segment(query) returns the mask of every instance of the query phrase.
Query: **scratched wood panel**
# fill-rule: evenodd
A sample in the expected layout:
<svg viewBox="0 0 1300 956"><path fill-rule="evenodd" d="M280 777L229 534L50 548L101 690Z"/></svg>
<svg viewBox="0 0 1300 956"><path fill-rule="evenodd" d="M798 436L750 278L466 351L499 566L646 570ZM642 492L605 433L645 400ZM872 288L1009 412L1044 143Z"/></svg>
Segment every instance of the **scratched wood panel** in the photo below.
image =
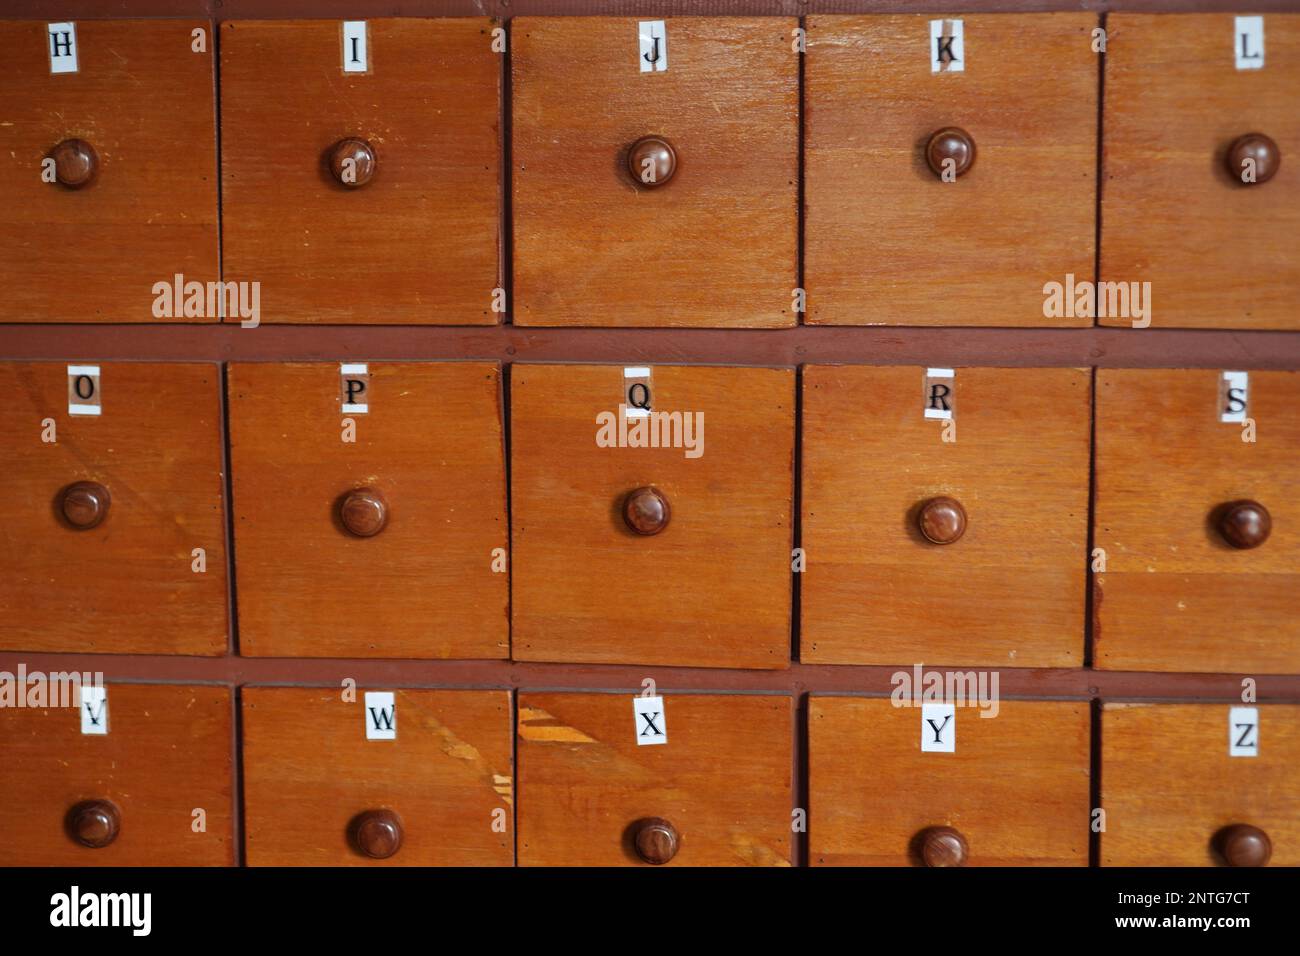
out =
<svg viewBox="0 0 1300 956"><path fill-rule="evenodd" d="M153 285L179 274L203 282L219 279L213 47L210 22L199 20L77 20L78 72L51 74L47 21L0 21L0 46L5 52L5 67L0 80L0 286L0 322L155 322ZM54 146L69 138L88 141L98 156L98 173L92 183L75 190L42 179L42 161ZM192 30L205 31L205 50L194 52ZM180 318L175 321L215 321L210 317Z"/></svg>
<svg viewBox="0 0 1300 956"><path fill-rule="evenodd" d="M1300 116L1294 100L1300 84L1300 13L1269 14L1265 18L1265 68L1236 70L1234 13L1159 15L1124 12L1108 16L1103 151L1101 278L1106 281L1151 283L1153 327L1300 329L1295 303L1300 291L1300 258L1295 255L1295 236L1300 230ZM1224 156L1238 136L1259 132L1271 137L1283 157L1277 173L1269 182L1245 186L1228 174ZM1115 318L1101 324L1126 326L1128 319Z"/></svg>
<svg viewBox="0 0 1300 956"><path fill-rule="evenodd" d="M1042 667L1078 666L1082 663L1087 539L1091 374L1081 369L955 369L955 442L943 441L945 422L924 418L926 369L913 367L807 366L803 378L803 546L808 562L801 580L801 658L804 662L878 664L920 661L937 664ZM922 503L938 495L958 499L967 513L967 529L957 542L941 546L929 543L918 531L916 513Z"/></svg>
<svg viewBox="0 0 1300 956"><path fill-rule="evenodd" d="M107 684L107 735L82 735L79 700L69 697L70 706L0 706L0 866L229 866L237 862L233 836L233 707L229 688L213 686ZM120 835L106 847L91 849L78 844L66 833L66 816L75 805L88 800L109 800L121 811ZM50 675L46 693L63 686ZM43 704L59 703L48 696Z"/></svg>
<svg viewBox="0 0 1300 956"><path fill-rule="evenodd" d="M344 701L340 689L254 687L242 689L245 830L248 865L260 866L509 866L514 863L511 714L509 691L396 690L396 736L395 740L366 740L363 690L357 689L355 702ZM389 808L402 819L402 847L388 860L371 860L354 849L347 836L350 822L361 812Z"/></svg>
<svg viewBox="0 0 1300 956"><path fill-rule="evenodd" d="M340 20L228 21L221 24L223 254L226 280L261 282L261 306L265 322L475 325L496 324L492 292L499 284L500 148L500 55L491 49L494 20L476 19L374 19L367 21L369 73L343 73ZM372 181L357 189L345 188L333 178L324 157L340 139L363 138L375 149L377 167Z"/></svg>
<svg viewBox="0 0 1300 956"><path fill-rule="evenodd" d="M229 367L230 426L241 652L254 656L433 658L504 658L509 656L506 494L500 370L494 363L369 363L368 414L341 414L341 379L339 363L250 363ZM337 517L340 497L363 486L377 490L388 504L388 526L371 538L353 537ZM344 441L344 418L355 423L355 442ZM501 569L493 571L494 549Z"/></svg>
<svg viewBox="0 0 1300 956"><path fill-rule="evenodd" d="M616 17L524 18L512 20L514 320L517 325L770 327L796 324L792 291L797 284L798 57L792 50L793 18L667 18L667 71L640 73L637 19ZM674 179L650 191L634 184L626 168L626 151L635 141L648 136L664 137L678 153Z"/></svg>
<svg viewBox="0 0 1300 956"><path fill-rule="evenodd" d="M600 413L617 414L624 392L624 367L515 365L511 368L513 645L515 659L724 667L783 668L788 665L790 640L794 406L793 373L790 369L653 366L652 401L655 412L679 412L702 425L693 435L698 458L686 447L601 447L596 441ZM622 502L629 491L646 485L655 487L668 499L671 515L667 529L649 537L632 533L622 518Z"/></svg>
<svg viewBox="0 0 1300 956"><path fill-rule="evenodd" d="M921 752L922 712L919 706L895 706L891 698L812 697L809 704L810 861L815 865L852 866L900 866L921 864L913 842L926 827L955 827L967 841L970 866L1084 866L1088 863L1090 815L1090 713L1087 701L997 701L997 712L976 707L956 707L954 753Z"/></svg>
<svg viewBox="0 0 1300 956"><path fill-rule="evenodd" d="M809 323L846 325L1091 326L1091 318L1045 318L1043 284L1068 276L1091 282L1094 273L1096 145L1099 58L1091 50L1091 33L1099 21L1093 13L976 14L964 17L965 68L960 72L931 73L929 15L809 16L805 65L805 280ZM951 125L965 130L976 144L973 166L952 182L942 182L927 165L924 149L932 133Z"/></svg>
<svg viewBox="0 0 1300 956"><path fill-rule="evenodd" d="M1271 866L1300 866L1300 705L1259 704L1258 756L1229 757L1229 704L1155 704L1106 701L1103 706L1101 728L1101 805L1105 812L1105 830L1100 834L1102 866L1209 866L1223 863L1212 847L1217 831L1232 824L1248 824L1264 830L1272 844Z"/></svg>
<svg viewBox="0 0 1300 956"><path fill-rule="evenodd" d="M100 365L100 416L70 416L68 366L60 363L0 363L0 390L11 406L0 422L8 492L0 502L0 648L29 651L211 655L224 654L228 644L227 586L219 367L212 364L162 364L125 362ZM74 529L61 514L62 490L77 481L99 482L111 496L106 518L94 529Z"/></svg>
<svg viewBox="0 0 1300 956"><path fill-rule="evenodd" d="M1300 373L1250 371L1247 414L1255 421L1255 442L1243 442L1243 425L1219 421L1221 371L1215 370L1100 370L1097 381L1097 441L1094 545L1105 552L1105 571L1093 575L1094 655L1096 666L1106 669L1244 673L1300 673L1300 539L1294 530L1300 523ZM1232 549L1220 536L1211 517L1222 504L1242 499L1254 499L1270 511L1274 529L1265 544L1251 550Z"/></svg>
<svg viewBox="0 0 1300 956"><path fill-rule="evenodd" d="M520 866L643 866L630 844L630 827L638 820L655 817L669 820L679 835L680 850L667 866L790 866L791 859L792 707L788 696L670 695L663 702L667 744L638 746L632 693L521 693L517 724L520 790L518 855Z"/></svg>

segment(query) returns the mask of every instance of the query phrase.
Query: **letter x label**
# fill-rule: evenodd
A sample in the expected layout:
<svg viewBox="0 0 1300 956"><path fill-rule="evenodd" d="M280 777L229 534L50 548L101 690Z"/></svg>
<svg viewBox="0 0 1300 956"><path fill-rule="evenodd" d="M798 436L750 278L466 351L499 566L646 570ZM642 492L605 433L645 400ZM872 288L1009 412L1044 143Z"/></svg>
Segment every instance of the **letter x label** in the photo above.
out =
<svg viewBox="0 0 1300 956"><path fill-rule="evenodd" d="M638 745L651 745L666 744L666 722L662 697L644 697L636 696L634 700L634 711L636 723L636 741Z"/></svg>
<svg viewBox="0 0 1300 956"><path fill-rule="evenodd" d="M955 753L955 705L944 703L923 703L922 708L921 735L921 752Z"/></svg>

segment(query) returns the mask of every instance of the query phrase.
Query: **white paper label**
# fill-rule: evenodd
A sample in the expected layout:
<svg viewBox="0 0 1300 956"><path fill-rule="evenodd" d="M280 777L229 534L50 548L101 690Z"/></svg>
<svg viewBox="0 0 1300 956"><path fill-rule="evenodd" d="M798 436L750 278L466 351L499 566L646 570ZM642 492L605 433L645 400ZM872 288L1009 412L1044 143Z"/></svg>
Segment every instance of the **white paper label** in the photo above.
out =
<svg viewBox="0 0 1300 956"><path fill-rule="evenodd" d="M652 409L651 372L650 367L625 367L623 371L624 379L624 393L621 405L625 406L627 418L640 418L647 417Z"/></svg>
<svg viewBox="0 0 1300 956"><path fill-rule="evenodd" d="M930 56L932 73L964 71L964 40L963 21L959 19L938 19L930 21Z"/></svg>
<svg viewBox="0 0 1300 956"><path fill-rule="evenodd" d="M102 410L102 401L100 389L100 367L96 365L69 365L67 369L69 382L68 401L68 411L70 415L89 416L99 416Z"/></svg>
<svg viewBox="0 0 1300 956"><path fill-rule="evenodd" d="M668 67L668 59L665 21L661 20L638 22L639 54L638 60L640 72L665 72Z"/></svg>
<svg viewBox="0 0 1300 956"><path fill-rule="evenodd" d="M367 21L344 21L342 25L342 61L344 73L368 73Z"/></svg>
<svg viewBox="0 0 1300 956"><path fill-rule="evenodd" d="M81 726L81 733L91 735L107 735L108 728L107 689L102 686L82 686L80 690Z"/></svg>
<svg viewBox="0 0 1300 956"><path fill-rule="evenodd" d="M1222 371L1220 398L1220 422L1225 423L1245 423L1248 411L1248 373L1243 371Z"/></svg>
<svg viewBox="0 0 1300 956"><path fill-rule="evenodd" d="M1264 18L1260 16L1235 16L1234 21L1234 34L1235 64L1237 70L1263 69L1264 63Z"/></svg>
<svg viewBox="0 0 1300 956"><path fill-rule="evenodd" d="M928 419L951 420L953 416L955 401L955 370L950 368L927 368L924 383L924 417Z"/></svg>
<svg viewBox="0 0 1300 956"><path fill-rule="evenodd" d="M955 753L955 705L946 703L923 703L921 717L921 752Z"/></svg>
<svg viewBox="0 0 1300 956"><path fill-rule="evenodd" d="M1229 757L1257 757L1259 750L1259 726L1258 707L1231 707L1229 711Z"/></svg>
<svg viewBox="0 0 1300 956"><path fill-rule="evenodd" d="M637 697L633 698L636 727L636 741L638 745L648 745L667 744L666 726L663 699L661 696L649 697Z"/></svg>
<svg viewBox="0 0 1300 956"><path fill-rule="evenodd" d="M78 62L75 23L71 22L47 23L47 39L51 74L78 73Z"/></svg>
<svg viewBox="0 0 1300 956"><path fill-rule="evenodd" d="M368 392L369 382L368 365L364 363L344 363L340 365L341 385L341 412L345 414L368 414Z"/></svg>
<svg viewBox="0 0 1300 956"><path fill-rule="evenodd" d="M366 740L395 740L397 735L396 726L395 697L393 692L368 692L364 696Z"/></svg>

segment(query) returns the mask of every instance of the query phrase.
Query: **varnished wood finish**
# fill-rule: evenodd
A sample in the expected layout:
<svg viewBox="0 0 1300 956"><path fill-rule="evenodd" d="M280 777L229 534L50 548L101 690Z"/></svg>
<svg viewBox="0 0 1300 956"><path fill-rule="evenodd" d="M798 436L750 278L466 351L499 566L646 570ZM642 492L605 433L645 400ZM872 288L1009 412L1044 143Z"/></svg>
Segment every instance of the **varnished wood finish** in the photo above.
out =
<svg viewBox="0 0 1300 956"><path fill-rule="evenodd" d="M79 189L93 181L98 169L98 156L92 145L83 140L74 138L60 142L49 154L49 158L54 160L56 178L59 183L73 189Z"/></svg>
<svg viewBox="0 0 1300 956"><path fill-rule="evenodd" d="M395 690L396 740L366 740L363 688L356 688L355 701L344 701L342 689L254 687L242 690L245 816L247 863L256 866L400 865L405 866L507 866L513 864L513 808L510 698L506 691ZM384 858L395 837L400 847ZM368 836L356 831L369 820Z"/></svg>
<svg viewBox="0 0 1300 956"><path fill-rule="evenodd" d="M1105 830L1100 834L1102 866L1212 866L1226 863L1221 851L1228 849L1240 866L1260 859L1262 846L1224 845L1225 828L1242 825L1263 830L1271 847L1270 866L1300 866L1300 739L1300 705L1259 704L1259 745L1256 757L1229 757L1229 704L1104 703L1101 724L1101 805L1105 812Z"/></svg>
<svg viewBox="0 0 1300 956"><path fill-rule="evenodd" d="M728 695L667 695L663 703L667 744L638 746L631 692L610 694L520 693L518 715L519 792L519 865L625 866L647 864L635 847L648 820L669 820L677 849L666 864L688 866L789 865L791 860L791 781L792 709L789 697ZM666 856L667 839L660 839L653 853Z"/></svg>
<svg viewBox="0 0 1300 956"><path fill-rule="evenodd" d="M500 368L487 363L369 363L368 414L341 414L339 364L239 364L229 367L230 424L241 653L300 657L501 658L508 657L508 575L504 570L507 541ZM385 526L371 537L349 533L340 517L340 497L368 488L383 495ZM356 442L343 442L344 418L354 421ZM374 527L379 512L371 512L357 525L363 532Z"/></svg>
<svg viewBox="0 0 1300 956"><path fill-rule="evenodd" d="M810 16L807 20L808 49L805 62L805 284L808 294L806 322L816 324L1057 326L1093 324L1090 318L1045 318L1043 284L1071 275L1090 282L1094 265L1098 56L1091 51L1091 31L1099 24L1095 14L964 15L965 71L931 74L929 15ZM979 159L951 183L940 180L927 162L927 144L936 130L956 125L978 146Z"/></svg>
<svg viewBox="0 0 1300 956"><path fill-rule="evenodd" d="M897 866L922 864L926 831L954 827L968 848L967 866L1082 866L1088 863L1090 716L1087 702L1001 700L996 717L981 717L979 707L956 707L955 753L921 753L921 707L897 707L889 698L813 697L809 704L809 840L812 865ZM942 855L932 852L933 863L955 862L953 841Z"/></svg>
<svg viewBox="0 0 1300 956"><path fill-rule="evenodd" d="M1079 666L1083 653L1089 455L1090 375L1085 369L956 369L955 442L943 442L944 421L923 418L925 369L912 367L809 366L803 378L803 543L808 563L802 578L801 660L822 663L892 663L922 661L935 664L1046 667ZM939 496L959 500L969 519L959 541L937 548L918 529L918 504Z"/></svg>
<svg viewBox="0 0 1300 956"><path fill-rule="evenodd" d="M532 326L789 326L795 323L792 295L797 282L798 57L792 50L794 18L683 17L667 19L668 70L640 74L636 18L532 18L513 20L511 65L513 80L514 323ZM677 167L670 183L648 190L629 177L629 146L647 135L662 138L674 146Z"/></svg>
<svg viewBox="0 0 1300 956"><path fill-rule="evenodd" d="M175 273L204 283L218 279L218 221L212 24L202 20L77 20L78 73L51 74L47 21L0 21L0 47L5 50L5 72L0 84L0 287L0 323L113 322L154 323L155 282L172 282ZM42 182L42 161L60 142L84 139L94 151L95 161L74 171L68 154L56 158L56 174L84 182ZM206 52L192 52L193 30L206 30ZM167 321L204 322L215 318L181 316Z"/></svg>
<svg viewBox="0 0 1300 956"><path fill-rule="evenodd" d="M622 366L517 366L511 370L513 573L513 652L516 659L734 667L781 668L788 665L790 636L794 402L792 370L657 366L652 369L654 411L704 417L702 455L689 459L685 448L600 447L597 443L599 414L616 416L625 390ZM653 537L632 532L623 514L627 492L650 484L671 504L671 523Z"/></svg>
<svg viewBox="0 0 1300 956"><path fill-rule="evenodd" d="M1300 508L1300 373L1250 371L1248 412L1256 424L1256 442L1242 442L1243 425L1219 421L1220 372L1205 370L1101 370L1097 377L1094 546L1105 551L1105 572L1093 574L1094 654L1095 666L1106 669L1300 674ZM1271 514L1272 533L1261 546L1245 550L1230 546L1219 527L1223 504L1241 499L1259 501Z"/></svg>
<svg viewBox="0 0 1300 956"><path fill-rule="evenodd" d="M108 684L107 688L108 734L82 735L79 707L0 707L0 866L187 866L232 865L237 861L233 834L232 759L233 707L229 687L132 684ZM74 833L99 846L92 847L74 838ZM74 815L81 823L72 830Z"/></svg>
<svg viewBox="0 0 1300 956"><path fill-rule="evenodd" d="M485 19L373 19L368 21L368 73L343 73L340 20L228 21L221 25L223 254L226 280L261 281L263 322L494 325L493 289L499 286L499 55L491 50L493 21ZM374 149L373 178L361 188L344 188L331 172L331 152L341 139L362 139Z"/></svg>
<svg viewBox="0 0 1300 956"><path fill-rule="evenodd" d="M4 449L6 493L0 503L0 646L8 649L116 653L222 654L227 648L228 621L219 366L122 363L101 365L101 416L69 416L67 363L0 363L0 390L13 405L0 420L0 448ZM66 490L74 483L100 485L105 491L98 511L80 491L69 505ZM42 440L51 419L55 442ZM84 526L71 525L69 508ZM205 571L193 570L200 557Z"/></svg>
<svg viewBox="0 0 1300 956"><path fill-rule="evenodd" d="M1300 111L1295 110L1295 91L1300 85L1300 13L1272 14L1265 17L1265 66L1261 69L1234 69L1234 13L1159 15L1124 12L1108 16L1103 151L1101 280L1123 282L1150 281L1153 295L1152 327L1300 329L1300 312L1294 307L1300 288L1300 258L1295 255L1295 236L1300 230L1300 163L1282 162L1271 181L1246 187L1225 168L1228 150L1240 136L1258 131L1270 137L1282 154L1300 155ZM1102 324L1128 325L1122 317Z"/></svg>

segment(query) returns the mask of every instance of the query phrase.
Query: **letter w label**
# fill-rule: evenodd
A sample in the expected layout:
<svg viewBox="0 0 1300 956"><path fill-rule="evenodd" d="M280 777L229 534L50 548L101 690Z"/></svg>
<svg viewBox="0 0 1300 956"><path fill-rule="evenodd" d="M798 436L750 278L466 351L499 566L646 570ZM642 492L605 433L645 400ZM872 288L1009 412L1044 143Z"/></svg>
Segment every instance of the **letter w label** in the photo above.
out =
<svg viewBox="0 0 1300 956"><path fill-rule="evenodd" d="M364 700L366 740L395 740L397 735L396 726L395 698L393 692L366 692Z"/></svg>
<svg viewBox="0 0 1300 956"><path fill-rule="evenodd" d="M636 741L638 745L651 745L666 744L667 740L663 697L638 697L633 698L636 727Z"/></svg>

